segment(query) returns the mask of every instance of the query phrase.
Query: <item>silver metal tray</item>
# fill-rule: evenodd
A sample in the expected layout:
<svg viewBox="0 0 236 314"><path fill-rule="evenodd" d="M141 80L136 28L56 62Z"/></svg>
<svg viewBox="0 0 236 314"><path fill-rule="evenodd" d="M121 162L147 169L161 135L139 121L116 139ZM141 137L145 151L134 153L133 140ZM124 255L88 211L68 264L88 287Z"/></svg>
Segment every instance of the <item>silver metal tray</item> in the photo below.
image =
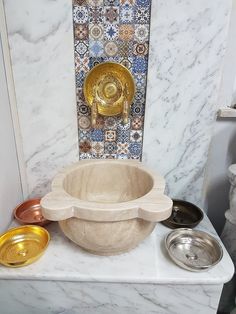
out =
<svg viewBox="0 0 236 314"><path fill-rule="evenodd" d="M209 234L205 232L186 228L179 228L169 233L166 238L165 241L166 248L170 256L175 263L181 267L188 270L193 271L204 271L209 269L217 264L221 260L223 255L223 251L221 246L219 242L213 237Z"/></svg>

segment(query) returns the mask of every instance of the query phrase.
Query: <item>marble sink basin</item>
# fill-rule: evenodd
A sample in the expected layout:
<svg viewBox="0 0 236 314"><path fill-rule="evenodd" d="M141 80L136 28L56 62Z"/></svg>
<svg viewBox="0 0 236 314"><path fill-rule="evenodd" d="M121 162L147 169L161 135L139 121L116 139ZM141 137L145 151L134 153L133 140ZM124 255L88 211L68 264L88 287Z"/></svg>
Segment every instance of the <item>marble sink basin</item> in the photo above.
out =
<svg viewBox="0 0 236 314"><path fill-rule="evenodd" d="M52 182L52 192L48 193L41 201L41 205L44 217L53 221L58 221L61 229L67 237L84 249L92 253L102 255L113 255L128 251L134 247L151 233L155 226L156 222L167 219L170 216L172 208L172 200L164 195L165 181L161 176L155 175L140 162L130 160L126 161L122 160L88 160L81 161L66 168L59 173Z"/></svg>

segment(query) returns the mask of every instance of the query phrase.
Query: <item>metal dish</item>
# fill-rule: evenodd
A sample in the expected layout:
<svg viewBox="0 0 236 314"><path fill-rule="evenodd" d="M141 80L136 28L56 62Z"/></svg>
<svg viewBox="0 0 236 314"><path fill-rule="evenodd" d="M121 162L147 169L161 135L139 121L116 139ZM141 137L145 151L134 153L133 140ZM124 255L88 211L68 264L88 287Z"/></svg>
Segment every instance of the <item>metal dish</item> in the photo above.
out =
<svg viewBox="0 0 236 314"><path fill-rule="evenodd" d="M126 95L129 107L132 103L135 92L135 85L133 77L130 71L124 66L118 63L110 62L106 62L99 64L92 68L85 79L83 88L85 99L88 105L92 107L95 99L97 104L98 113L105 116L111 116L123 113L124 102L125 100L125 90L127 90L127 95Z"/></svg>
<svg viewBox="0 0 236 314"><path fill-rule="evenodd" d="M6 266L11 267L20 267L28 265L34 262L39 259L46 249L50 240L50 236L46 229L39 226L30 225L20 226L22 227L13 228L4 233L0 237L0 263Z"/></svg>
<svg viewBox="0 0 236 314"><path fill-rule="evenodd" d="M32 199L28 200L17 206L14 210L14 216L19 223L24 224L31 224L43 226L49 223L50 221L43 217L40 203L41 199L39 198L35 198L37 199Z"/></svg>
<svg viewBox="0 0 236 314"><path fill-rule="evenodd" d="M193 228L198 225L203 218L203 213L201 209L195 205L187 201L174 199L173 202L172 214L171 215L168 219L162 222L164 225L168 227L173 229L178 228Z"/></svg>
<svg viewBox="0 0 236 314"><path fill-rule="evenodd" d="M206 232L184 228L180 228L169 233L166 238L165 241L166 248L170 256L175 263L181 267L188 270L193 271L204 271L209 269L216 265L222 258L223 254L223 251L218 241L213 237Z"/></svg>

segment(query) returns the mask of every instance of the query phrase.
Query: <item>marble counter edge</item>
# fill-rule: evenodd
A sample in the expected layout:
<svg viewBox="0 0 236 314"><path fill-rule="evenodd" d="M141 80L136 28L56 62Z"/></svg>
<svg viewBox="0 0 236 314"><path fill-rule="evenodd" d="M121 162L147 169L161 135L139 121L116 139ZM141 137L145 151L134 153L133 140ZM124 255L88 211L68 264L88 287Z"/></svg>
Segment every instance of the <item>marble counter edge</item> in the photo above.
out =
<svg viewBox="0 0 236 314"><path fill-rule="evenodd" d="M56 276L58 275L52 276L48 275L42 276L43 275L35 276L29 276L25 275L19 276L12 275L0 276L0 280L20 280L25 281L29 280L34 281L59 281L63 282L94 283L106 283L129 284L141 284L164 285L162 284L171 285L222 285L229 281L233 277L231 276L224 277L216 280L214 278L203 280L198 280L194 278L191 282L186 279L181 279L177 277L171 279L152 279L154 278L141 279L127 278L126 280L122 279L121 280L109 278L86 278L81 276L75 277L70 277L65 274L65 276Z"/></svg>
<svg viewBox="0 0 236 314"><path fill-rule="evenodd" d="M0 267L0 279L9 280L55 281L74 282L90 282L125 283L133 284L137 283L144 284L176 284L191 285L195 284L200 285L219 285L228 281L232 278L234 271L234 265L225 248L212 226L208 218L206 216L199 226L199 230L206 231L216 237L220 242L223 248L224 254L222 260L214 267L208 271L197 273L182 269L171 261L163 246L163 240L166 234L172 231L160 223L149 238L144 241L138 248L123 256L107 257L99 257L88 254L81 250L72 251L77 247L59 233L57 225L54 226L55 234L54 241L52 241L50 250L57 254L59 249L63 251L66 246L65 255L68 253L68 257L59 262L58 256L56 256L55 264L51 269L47 269L47 264L52 262L52 254L43 256L37 263L30 265L27 273L27 267L11 269L4 267ZM136 270L132 271L132 263L126 267L125 261L134 260L138 258ZM98 263L105 264L105 269L101 268L93 275L93 266ZM147 260L142 256L146 253L150 254L149 257L153 259L149 265L145 265ZM75 263L81 263L76 271L72 271L71 269ZM74 254L76 262L73 260L71 265L68 258L74 256L69 254ZM87 260L90 263L87 268L86 264Z"/></svg>

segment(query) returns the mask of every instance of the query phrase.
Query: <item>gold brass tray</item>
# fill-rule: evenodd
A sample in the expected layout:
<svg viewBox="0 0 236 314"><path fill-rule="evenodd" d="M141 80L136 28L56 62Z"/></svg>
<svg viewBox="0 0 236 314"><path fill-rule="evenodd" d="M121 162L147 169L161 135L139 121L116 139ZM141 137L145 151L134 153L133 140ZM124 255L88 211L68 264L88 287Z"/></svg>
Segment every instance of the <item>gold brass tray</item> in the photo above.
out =
<svg viewBox="0 0 236 314"><path fill-rule="evenodd" d="M97 65L91 69L86 78L84 84L83 88L85 99L88 105L92 107L95 101L97 106L97 110L99 114L106 116L111 116L119 114L124 113L124 105L127 101L129 108L132 103L135 92L135 85L133 77L130 71L124 66L118 63L110 62L106 62Z"/></svg>
<svg viewBox="0 0 236 314"><path fill-rule="evenodd" d="M6 266L11 267L20 267L28 265L39 259L46 249L50 240L50 236L47 230L39 226L31 225L27 225L11 229L1 235L0 236L0 263Z"/></svg>

